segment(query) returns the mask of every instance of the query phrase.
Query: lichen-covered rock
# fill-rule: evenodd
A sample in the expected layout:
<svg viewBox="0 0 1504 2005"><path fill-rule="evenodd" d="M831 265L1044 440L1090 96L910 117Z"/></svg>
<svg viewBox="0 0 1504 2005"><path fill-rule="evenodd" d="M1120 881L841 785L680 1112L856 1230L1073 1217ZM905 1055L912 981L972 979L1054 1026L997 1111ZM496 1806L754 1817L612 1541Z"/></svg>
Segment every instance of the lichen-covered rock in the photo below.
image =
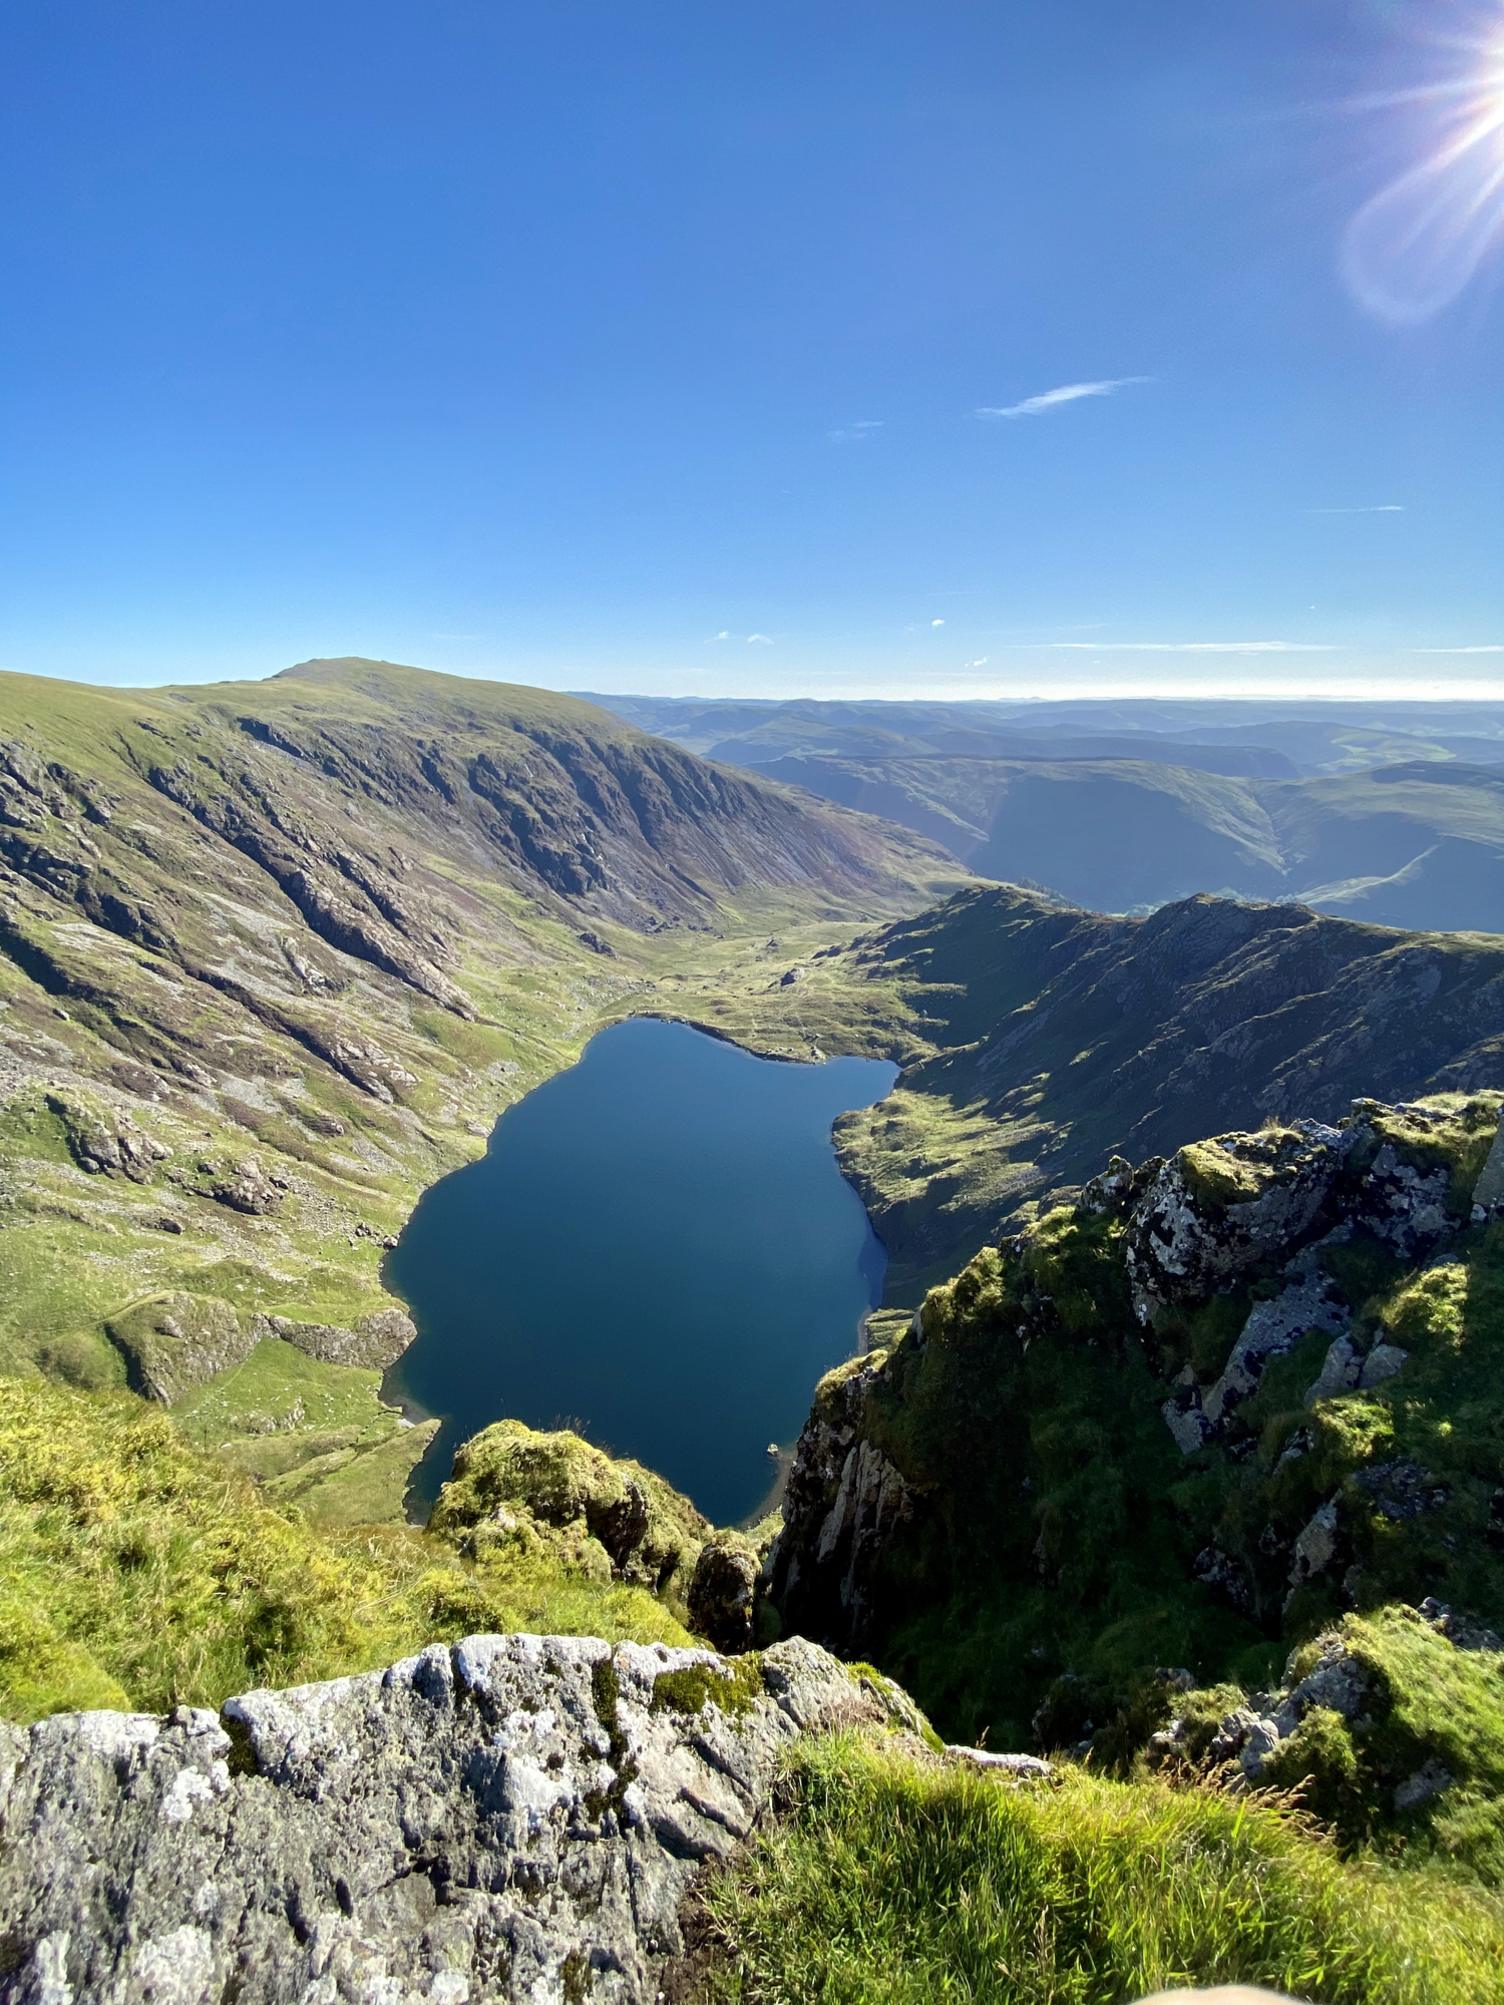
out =
<svg viewBox="0 0 1504 2005"><path fill-rule="evenodd" d="M1145 1323L1164 1305L1203 1298L1228 1278L1268 1258L1288 1259L1315 1227L1351 1144L1345 1132L1312 1121L1292 1127L1224 1136L1179 1150L1159 1172L1133 1212L1125 1255L1137 1313Z"/></svg>
<svg viewBox="0 0 1504 2005"><path fill-rule="evenodd" d="M631 1460L615 1461L573 1432L541 1432L509 1419L481 1431L462 1445L430 1518L430 1529L476 1554L488 1543L536 1534L588 1567L592 1552L603 1574L659 1591L685 1590L710 1526L696 1508L660 1477Z"/></svg>
<svg viewBox="0 0 1504 2005"><path fill-rule="evenodd" d="M406 1312L394 1306L364 1316L348 1327L298 1321L275 1315L265 1318L271 1333L323 1362L383 1370L396 1361L415 1339L417 1329Z"/></svg>
<svg viewBox="0 0 1504 2005"><path fill-rule="evenodd" d="M168 1404L246 1358L268 1330L260 1317L243 1318L223 1299L174 1290L139 1303L109 1320L106 1331L125 1359L128 1382L142 1395Z"/></svg>
<svg viewBox="0 0 1504 2005"><path fill-rule="evenodd" d="M748 1649L753 1641L756 1597L761 1573L761 1560L750 1540L735 1531L717 1532L702 1548L696 1560L686 1599L692 1629L721 1651L738 1652Z"/></svg>
<svg viewBox="0 0 1504 2005"><path fill-rule="evenodd" d="M0 1923L7 1949L4 1996L33 2005L221 2005L460 2005L481 1999L631 2005L654 1998L656 1968L682 1946L677 1912L698 1870L746 1838L768 1803L785 1749L800 1733L897 1718L882 1692L798 1639L731 1666L707 1652L515 1635L431 1648L387 1671L229 1700L220 1714L181 1707L169 1720L110 1713L56 1715L27 1730L0 1728Z"/></svg>

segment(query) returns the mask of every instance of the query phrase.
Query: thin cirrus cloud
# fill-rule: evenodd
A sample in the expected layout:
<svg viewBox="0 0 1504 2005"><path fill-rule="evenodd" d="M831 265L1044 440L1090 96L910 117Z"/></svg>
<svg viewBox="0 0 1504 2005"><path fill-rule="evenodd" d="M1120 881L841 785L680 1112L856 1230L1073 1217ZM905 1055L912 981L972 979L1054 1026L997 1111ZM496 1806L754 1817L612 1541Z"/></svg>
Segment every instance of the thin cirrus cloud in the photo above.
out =
<svg viewBox="0 0 1504 2005"><path fill-rule="evenodd" d="M1422 655L1442 655L1465 656L1494 655L1504 654L1504 642L1445 647L1431 646L1411 649L1409 652Z"/></svg>
<svg viewBox="0 0 1504 2005"><path fill-rule="evenodd" d="M981 406L976 408L975 416L986 419L1012 419L1043 414L1083 400L1110 397L1125 388L1146 383L1154 379L1141 374L1119 378L1084 381L1061 385L1005 406Z"/></svg>
<svg viewBox="0 0 1504 2005"><path fill-rule="evenodd" d="M1254 640L1250 641L1195 641L1185 642L1109 641L1056 641L1042 644L1052 650L1096 653L1121 652L1174 653L1199 655L1220 654L1245 656L1343 651L1334 644L1303 643L1285 640Z"/></svg>
<svg viewBox="0 0 1504 2005"><path fill-rule="evenodd" d="M760 632L753 632L746 635L744 644L770 646L775 644L773 637ZM730 630L724 629L709 637L708 644L722 644L732 641L735 637Z"/></svg>
<svg viewBox="0 0 1504 2005"><path fill-rule="evenodd" d="M1392 515L1406 512L1404 504L1387 504L1319 507L1308 508L1305 512L1311 515L1330 516Z"/></svg>
<svg viewBox="0 0 1504 2005"><path fill-rule="evenodd" d="M976 670L988 665L989 657L984 656L969 660L963 664L964 670Z"/></svg>
<svg viewBox="0 0 1504 2005"><path fill-rule="evenodd" d="M746 644L753 645L770 646L774 645L773 637L760 632L754 632L746 635Z"/></svg>
<svg viewBox="0 0 1504 2005"><path fill-rule="evenodd" d="M829 442L836 444L860 443L869 438L872 433L883 428L885 421L879 420L860 420L845 426L829 430L826 435Z"/></svg>

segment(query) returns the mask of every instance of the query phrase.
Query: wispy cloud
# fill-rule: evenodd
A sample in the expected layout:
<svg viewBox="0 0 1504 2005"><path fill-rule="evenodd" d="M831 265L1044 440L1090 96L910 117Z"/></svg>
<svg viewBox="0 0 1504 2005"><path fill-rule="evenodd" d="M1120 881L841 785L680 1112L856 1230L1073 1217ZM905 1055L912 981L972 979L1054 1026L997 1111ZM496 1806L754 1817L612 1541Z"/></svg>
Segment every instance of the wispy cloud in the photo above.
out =
<svg viewBox="0 0 1504 2005"><path fill-rule="evenodd" d="M1392 515L1406 512L1404 504L1385 504L1348 506L1315 507L1304 510L1307 514L1323 516L1372 515Z"/></svg>
<svg viewBox="0 0 1504 2005"><path fill-rule="evenodd" d="M1130 652L1229 655L1245 656L1343 651L1340 647L1330 644L1303 643L1284 640L1147 642L1143 641L1057 641L1041 644L1055 651L1079 651L1091 653Z"/></svg>
<svg viewBox="0 0 1504 2005"><path fill-rule="evenodd" d="M883 428L885 421L879 420L860 420L845 426L829 430L826 435L829 442L837 444L862 443L875 431Z"/></svg>
<svg viewBox="0 0 1504 2005"><path fill-rule="evenodd" d="M947 623L943 617L936 617L931 619L930 623L931 629L937 629L942 627Z"/></svg>
<svg viewBox="0 0 1504 2005"><path fill-rule="evenodd" d="M983 656L968 661L963 664L965 670L975 670L988 665L989 657Z"/></svg>
<svg viewBox="0 0 1504 2005"><path fill-rule="evenodd" d="M1496 655L1504 654L1504 642L1444 647L1431 646L1411 649L1407 652L1423 655L1442 655L1465 656Z"/></svg>
<svg viewBox="0 0 1504 2005"><path fill-rule="evenodd" d="M754 632L746 635L746 644L768 646L775 645L773 637L760 632Z"/></svg>
<svg viewBox="0 0 1504 2005"><path fill-rule="evenodd" d="M1103 379L1065 384L1028 397L1010 405L976 407L975 416L988 419L1010 419L1042 414L1084 399L1110 397L1123 388L1152 381L1148 376L1135 375L1112 379Z"/></svg>
<svg viewBox="0 0 1504 2005"><path fill-rule="evenodd" d="M728 642L731 638L730 631L722 629L710 637L707 644L716 644Z"/></svg>

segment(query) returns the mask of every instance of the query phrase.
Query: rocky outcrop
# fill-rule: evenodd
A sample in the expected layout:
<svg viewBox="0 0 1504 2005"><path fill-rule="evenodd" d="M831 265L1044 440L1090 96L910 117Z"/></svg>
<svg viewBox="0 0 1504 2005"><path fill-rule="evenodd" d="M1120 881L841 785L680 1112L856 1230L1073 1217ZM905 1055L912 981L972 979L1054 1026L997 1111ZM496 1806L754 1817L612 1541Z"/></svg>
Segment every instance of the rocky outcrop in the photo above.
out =
<svg viewBox="0 0 1504 2005"><path fill-rule="evenodd" d="M1079 1677L1095 1730L1132 1702L1128 1692L1100 1690L1085 1654L1098 1627L1162 1620L1167 1634L1196 1637L1210 1662L1227 1637L1291 1639L1381 1596L1479 1595L1478 1542L1504 1543L1504 1494L1454 1425L1456 1402L1477 1397L1453 1374L1486 1343L1496 1250L1476 1189L1499 1113L1492 1095L1391 1107L1364 1100L1336 1125L1302 1121L1200 1144L1135 1169L1118 1157L1078 1195L980 1253L953 1281L931 1291L907 1333L823 1380L795 1452L766 1590L786 1626L908 1672L951 1651L989 1695L948 1694L968 1727L1065 1712L1045 1702Z"/></svg>
<svg viewBox="0 0 1504 2005"><path fill-rule="evenodd" d="M388 1670L290 1690L249 1692L214 1712L182 1708L166 1719L110 1713L60 1714L27 1730L0 1728L0 1926L7 1947L0 1994L23 2005L222 2005L459 2005L488 1998L540 2005L647 2005L661 1963L682 1948L678 1910L698 1871L746 1838L767 1806L785 1749L800 1733L900 1717L876 1680L858 1681L826 1653L797 1639L731 1665L709 1653L569 1638L492 1635L429 1650Z"/></svg>
<svg viewBox="0 0 1504 2005"><path fill-rule="evenodd" d="M693 1630L721 1650L736 1653L749 1649L754 1635L756 1598L762 1571L762 1560L749 1539L733 1530L716 1532L699 1551L685 1601Z"/></svg>
<svg viewBox="0 0 1504 2005"><path fill-rule="evenodd" d="M1297 1247L1308 1237L1330 1195L1352 1140L1343 1132L1311 1121L1288 1128L1227 1136L1181 1149L1160 1171L1131 1216L1125 1255L1136 1312L1145 1323L1162 1307L1203 1298L1275 1249Z"/></svg>
<svg viewBox="0 0 1504 2005"><path fill-rule="evenodd" d="M468 1556L481 1556L492 1546L510 1547L540 1541L592 1576L622 1580L657 1591L685 1591L711 1527L691 1502L657 1475L631 1460L614 1460L571 1431L536 1431L517 1421L501 1421L469 1438L457 1451L450 1479L443 1487L429 1524Z"/></svg>
<svg viewBox="0 0 1504 2005"><path fill-rule="evenodd" d="M243 1318L223 1299L173 1290L136 1304L107 1321L107 1333L124 1358L129 1384L144 1396L167 1404L247 1358L266 1331L263 1318Z"/></svg>
<svg viewBox="0 0 1504 2005"><path fill-rule="evenodd" d="M409 1314L395 1306L364 1315L350 1327L298 1321L275 1315L265 1317L266 1331L323 1362L384 1370L397 1360L415 1339L416 1329Z"/></svg>
<svg viewBox="0 0 1504 2005"><path fill-rule="evenodd" d="M124 1358L128 1382L143 1396L169 1404L247 1358L259 1343L275 1336L321 1361L384 1370L407 1348L417 1333L409 1315L394 1306L365 1315L348 1328L296 1321L275 1315L243 1315L224 1299L175 1290L140 1301L107 1320L106 1332Z"/></svg>
<svg viewBox="0 0 1504 2005"><path fill-rule="evenodd" d="M908 1521L913 1507L909 1488L899 1469L865 1433L866 1401L882 1367L878 1359L864 1359L841 1368L821 1381L810 1416L799 1438L783 1495L784 1530L771 1549L769 1593L787 1626L798 1629L810 1624L840 1646L859 1644L866 1636L874 1576L882 1563L886 1541Z"/></svg>

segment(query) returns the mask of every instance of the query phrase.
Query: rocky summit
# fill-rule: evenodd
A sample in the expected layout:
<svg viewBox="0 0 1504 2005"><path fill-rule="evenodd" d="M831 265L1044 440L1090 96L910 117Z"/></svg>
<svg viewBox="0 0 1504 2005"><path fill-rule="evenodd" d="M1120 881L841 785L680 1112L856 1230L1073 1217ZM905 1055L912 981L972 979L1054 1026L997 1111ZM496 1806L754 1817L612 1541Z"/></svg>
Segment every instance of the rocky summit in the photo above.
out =
<svg viewBox="0 0 1504 2005"><path fill-rule="evenodd" d="M363 1676L230 1698L218 1712L182 1707L166 1718L104 1712L53 1715L27 1730L0 1729L0 1907L7 1935L0 1994L20 2005L210 2005L231 1997L243 2005L464 2005L481 1999L638 2001L655 1995L654 1972L683 1948L678 1912L696 1874L747 1837L768 1805L784 1753L800 1735L861 1723L913 1724L914 1712L876 1675L857 1676L815 1646L795 1640L732 1662L702 1651L520 1635L471 1637Z"/></svg>

